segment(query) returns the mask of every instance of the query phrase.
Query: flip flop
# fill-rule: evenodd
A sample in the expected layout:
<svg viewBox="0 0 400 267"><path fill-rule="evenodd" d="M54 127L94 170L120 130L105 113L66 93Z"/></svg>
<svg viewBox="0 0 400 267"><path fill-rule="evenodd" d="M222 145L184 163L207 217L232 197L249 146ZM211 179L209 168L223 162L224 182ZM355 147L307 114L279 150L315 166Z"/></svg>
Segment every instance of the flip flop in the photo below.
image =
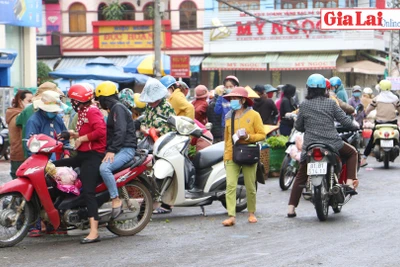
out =
<svg viewBox="0 0 400 267"><path fill-rule="evenodd" d="M172 210L167 209L160 207L158 208L156 208L153 212L153 214L167 214L172 212Z"/></svg>
<svg viewBox="0 0 400 267"><path fill-rule="evenodd" d="M223 226L229 227L230 226L234 226L236 222L234 217L230 217L230 218L225 220L222 222Z"/></svg>
<svg viewBox="0 0 400 267"><path fill-rule="evenodd" d="M258 221L255 215L252 215L248 217L248 222L251 223L257 223Z"/></svg>

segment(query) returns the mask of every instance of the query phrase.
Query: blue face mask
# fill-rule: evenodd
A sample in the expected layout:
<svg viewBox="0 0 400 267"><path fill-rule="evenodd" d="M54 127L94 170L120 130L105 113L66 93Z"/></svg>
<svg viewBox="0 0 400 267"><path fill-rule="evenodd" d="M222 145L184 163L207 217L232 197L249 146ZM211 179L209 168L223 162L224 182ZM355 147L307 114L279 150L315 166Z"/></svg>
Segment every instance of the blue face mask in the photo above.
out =
<svg viewBox="0 0 400 267"><path fill-rule="evenodd" d="M46 116L50 119L54 119L57 115L57 113L47 112L46 111Z"/></svg>
<svg viewBox="0 0 400 267"><path fill-rule="evenodd" d="M230 105L232 110L237 110L241 109L242 105L239 100L230 100Z"/></svg>
<svg viewBox="0 0 400 267"><path fill-rule="evenodd" d="M353 93L354 98L355 97L359 97L358 98L361 96L361 92L357 92Z"/></svg>
<svg viewBox="0 0 400 267"><path fill-rule="evenodd" d="M231 93L232 89L225 89L226 94L227 94Z"/></svg>

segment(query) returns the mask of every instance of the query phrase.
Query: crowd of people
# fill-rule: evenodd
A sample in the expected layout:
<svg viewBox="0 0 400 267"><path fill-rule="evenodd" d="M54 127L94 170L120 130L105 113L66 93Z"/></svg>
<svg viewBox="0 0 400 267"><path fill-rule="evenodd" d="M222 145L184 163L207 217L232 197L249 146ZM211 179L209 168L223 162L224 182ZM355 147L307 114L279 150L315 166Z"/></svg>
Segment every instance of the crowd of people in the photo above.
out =
<svg viewBox="0 0 400 267"><path fill-rule="evenodd" d="M350 100L339 77L328 79L316 73L308 78L306 100L299 105L295 86L290 84L281 85L276 88L268 84L254 86L255 97L250 97L249 90L241 86L238 78L230 75L223 80L223 84L212 90L203 85L198 85L194 90L194 101L189 101L189 86L169 75L165 76L160 80L149 78L141 94L135 93L128 88L118 91L116 84L108 81L100 84L95 88L88 84L74 84L68 91L72 109L66 104L67 98L54 83L46 82L39 86L34 96L30 91L19 90L6 114L6 121L10 130L11 160L10 176L14 179L18 168L30 154L23 139L29 139L30 135L42 133L74 146L76 151L67 151L50 157L56 166L81 167L80 176L82 183L82 193L86 201L90 223L90 233L80 242L85 244L99 241L98 229L98 209L95 197L95 188L98 180L103 179L109 191L112 202L112 217L116 218L121 212L122 205L112 172L133 159L135 155L135 151L141 144L138 139L142 140L151 135L152 130L159 137L172 130L165 120L160 120L159 113L167 117L173 115L189 117L209 138L193 138L191 143L198 151L217 142L225 141L224 159L226 171L226 202L229 218L221 222L225 226L236 225L236 189L240 172L244 174L248 206L248 223L256 223L256 164L243 164L233 161L233 148L236 144L252 144L267 139L263 124L279 125L279 134L289 136L294 126L298 130L304 132L304 147L317 140L329 144L351 163L347 170L348 176L349 194L357 194L354 187L354 182L357 178L356 170L357 162L357 151L339 138L334 128L333 120L348 126L354 124L347 114L354 115L356 120L361 126L366 115L373 109L377 109L378 119L384 121L395 121L393 107L400 111L398 98L389 92L390 86L385 82L380 84L381 92L377 99L373 97L371 88L353 87ZM301 194L300 185L304 184L307 177L303 154L299 171L294 184L289 203L288 217L296 217L295 208L298 204ZM39 220L30 232L30 236L39 236L45 232L63 230L53 229ZM171 212L172 206L163 204L152 213L158 214ZM298 116L296 123L285 115L297 112ZM355 113L355 108L361 104L367 107L365 111ZM370 151L370 143L365 152L364 162ZM136 120L143 114L141 121Z"/></svg>

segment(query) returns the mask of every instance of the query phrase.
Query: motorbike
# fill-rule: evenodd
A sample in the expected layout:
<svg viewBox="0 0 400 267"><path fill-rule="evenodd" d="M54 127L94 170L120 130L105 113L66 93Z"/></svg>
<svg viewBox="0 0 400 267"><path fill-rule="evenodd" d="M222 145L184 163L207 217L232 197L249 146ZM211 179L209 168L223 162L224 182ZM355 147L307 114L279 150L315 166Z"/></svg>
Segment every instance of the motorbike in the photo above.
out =
<svg viewBox="0 0 400 267"><path fill-rule="evenodd" d="M384 162L384 168L387 169L389 168L389 161L393 162L399 155L399 127L395 124L375 124L375 130L373 135L374 147L373 149L374 155L378 162Z"/></svg>
<svg viewBox="0 0 400 267"><path fill-rule="evenodd" d="M176 206L200 206L203 215L206 216L204 206L212 204L214 200L219 200L226 209L225 192L226 194L226 174L223 161L224 147L224 142L217 143L198 151L192 161L188 158L188 153L191 136L198 138L202 137L208 140L211 140L207 136L203 135L201 128L196 125L192 119L180 116L171 116L167 118L161 115L158 115L176 130L162 136L155 142L153 150L155 161L153 168L153 174L157 185L156 202ZM237 190L237 202L236 211L239 212L247 208L246 190L244 186L244 178L240 175Z"/></svg>
<svg viewBox="0 0 400 267"><path fill-rule="evenodd" d="M3 157L4 157L5 160L9 160L10 156L10 150L9 135L9 131L7 126L4 122L4 118L0 117L0 128L1 126L0 135L0 158Z"/></svg>
<svg viewBox="0 0 400 267"><path fill-rule="evenodd" d="M89 223L86 205L82 194L77 196L58 190L56 181L46 173L46 167L49 163L51 153L60 153L69 148L61 142L43 134L39 134L29 137L27 145L32 154L18 169L16 173L18 178L0 186L0 247L8 247L19 243L27 234L30 226L40 218L44 221L51 223L56 230L61 224L69 230L78 229L84 230L89 228ZM137 150L135 159L113 172L123 204L123 212L116 218L112 220L112 208L109 194L106 185L101 181L96 188L96 197L99 208L99 225L105 225L109 231L117 235L124 236L134 235L142 230L147 225L151 218L153 207L153 198L149 190L151 183L144 174L148 168L151 168L152 156L145 150Z"/></svg>

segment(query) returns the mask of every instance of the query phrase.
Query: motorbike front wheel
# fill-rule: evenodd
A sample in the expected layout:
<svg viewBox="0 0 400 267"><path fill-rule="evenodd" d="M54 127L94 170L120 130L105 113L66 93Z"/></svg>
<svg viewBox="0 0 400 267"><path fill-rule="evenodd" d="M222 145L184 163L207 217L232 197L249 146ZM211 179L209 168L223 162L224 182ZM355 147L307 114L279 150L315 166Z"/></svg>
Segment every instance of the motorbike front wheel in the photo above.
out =
<svg viewBox="0 0 400 267"><path fill-rule="evenodd" d="M9 193L7 194L0 195L0 248L13 246L22 241L27 234L31 223L33 219L34 211L32 205L23 198L20 194L16 193Z"/></svg>
<svg viewBox="0 0 400 267"><path fill-rule="evenodd" d="M284 190L288 190L293 182L295 177L296 177L297 171L293 172L293 168L294 167L290 166L291 158L289 154L287 154L284 159L282 163L280 174L279 183L281 189Z"/></svg>
<svg viewBox="0 0 400 267"><path fill-rule="evenodd" d="M142 230L146 227L150 220L152 215L153 207L153 202L151 194L147 187L139 181L133 181L125 185L126 191L130 202L134 208L136 203L138 208L139 208L137 217L134 219L124 220L118 221L118 220L110 222L107 227L108 230L113 233L120 236L129 236L134 235ZM121 190L120 196L123 203L123 210L127 210L126 202L124 194L124 190Z"/></svg>
<svg viewBox="0 0 400 267"><path fill-rule="evenodd" d="M329 193L328 193L326 180L325 177L322 181L321 185L317 186L314 186L314 203L318 219L321 221L325 221L327 219L329 210Z"/></svg>

